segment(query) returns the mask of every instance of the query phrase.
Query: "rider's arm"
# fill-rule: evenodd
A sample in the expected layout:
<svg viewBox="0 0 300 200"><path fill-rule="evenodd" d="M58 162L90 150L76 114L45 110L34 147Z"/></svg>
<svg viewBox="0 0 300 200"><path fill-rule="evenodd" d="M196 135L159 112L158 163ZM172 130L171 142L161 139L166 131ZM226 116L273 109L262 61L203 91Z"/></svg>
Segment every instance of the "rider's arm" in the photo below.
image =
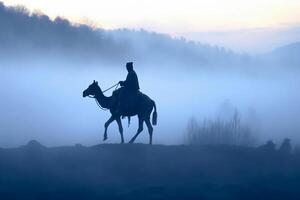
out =
<svg viewBox="0 0 300 200"><path fill-rule="evenodd" d="M124 82L126 81L119 81L120 86L124 86L125 85Z"/></svg>
<svg viewBox="0 0 300 200"><path fill-rule="evenodd" d="M120 86L126 86L124 87L129 86L127 85L131 83L129 82L132 82L133 77L132 73L128 73L128 74L125 81L120 81L119 84L120 82Z"/></svg>

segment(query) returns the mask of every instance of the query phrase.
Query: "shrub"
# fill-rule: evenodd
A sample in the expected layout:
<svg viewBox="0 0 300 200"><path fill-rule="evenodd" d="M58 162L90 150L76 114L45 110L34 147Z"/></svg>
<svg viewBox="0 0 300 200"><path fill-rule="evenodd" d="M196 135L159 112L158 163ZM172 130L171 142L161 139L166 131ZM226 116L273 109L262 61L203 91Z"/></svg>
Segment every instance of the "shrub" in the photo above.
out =
<svg viewBox="0 0 300 200"><path fill-rule="evenodd" d="M252 130L249 126L241 124L241 120L240 115L236 109L232 117L232 118L226 121L219 119L214 120L210 120L204 119L200 124L195 118L191 118L188 123L187 128L187 139L189 144L221 144L234 145L251 146L255 145L256 141L256 137L254 135Z"/></svg>

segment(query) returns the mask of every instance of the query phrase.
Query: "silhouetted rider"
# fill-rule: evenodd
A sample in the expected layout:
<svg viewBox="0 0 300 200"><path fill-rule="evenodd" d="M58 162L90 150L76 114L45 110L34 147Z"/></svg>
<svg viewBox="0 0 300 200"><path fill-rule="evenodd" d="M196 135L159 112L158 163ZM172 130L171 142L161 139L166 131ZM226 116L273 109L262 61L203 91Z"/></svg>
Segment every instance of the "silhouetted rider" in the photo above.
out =
<svg viewBox="0 0 300 200"><path fill-rule="evenodd" d="M128 73L125 81L121 81L119 82L122 87L114 92L113 95L115 98L113 105L114 105L118 106L117 111L130 113L133 107L134 107L138 100L139 87L139 83L138 78L136 73L133 69L133 64L132 62L128 62L127 64L126 62L126 66Z"/></svg>
<svg viewBox="0 0 300 200"><path fill-rule="evenodd" d="M126 91L132 93L139 91L139 83L138 78L136 73L133 69L133 62L128 62L126 65L126 66L128 73L125 81L121 81L119 82L121 86L123 86Z"/></svg>

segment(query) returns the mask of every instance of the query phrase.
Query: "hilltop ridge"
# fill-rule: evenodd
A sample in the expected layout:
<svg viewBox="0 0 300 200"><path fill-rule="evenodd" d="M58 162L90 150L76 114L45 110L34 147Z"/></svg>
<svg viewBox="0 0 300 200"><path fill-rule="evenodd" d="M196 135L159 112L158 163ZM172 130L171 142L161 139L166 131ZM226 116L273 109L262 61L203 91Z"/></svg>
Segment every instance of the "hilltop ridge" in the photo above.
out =
<svg viewBox="0 0 300 200"><path fill-rule="evenodd" d="M86 147L81 145L47 148L35 141L19 148L7 149L0 149L0 178L0 196L6 199L95 199L103 198L108 199L297 199L300 193L297 187L300 183L300 160L298 155L283 155L276 151L268 152L255 148L227 146L189 146L183 145L179 146L149 145L140 144L128 145L108 144Z"/></svg>

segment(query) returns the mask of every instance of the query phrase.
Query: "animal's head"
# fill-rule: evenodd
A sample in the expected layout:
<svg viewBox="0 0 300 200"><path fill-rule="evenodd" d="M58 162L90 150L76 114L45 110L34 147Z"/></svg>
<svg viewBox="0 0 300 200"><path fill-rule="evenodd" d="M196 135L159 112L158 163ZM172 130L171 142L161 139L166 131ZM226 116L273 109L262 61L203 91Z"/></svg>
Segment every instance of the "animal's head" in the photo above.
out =
<svg viewBox="0 0 300 200"><path fill-rule="evenodd" d="M101 90L99 86L97 81L94 80L92 84L90 85L89 86L86 90L83 91L83 97L89 96L92 95L90 96L94 96L98 93L102 91Z"/></svg>

